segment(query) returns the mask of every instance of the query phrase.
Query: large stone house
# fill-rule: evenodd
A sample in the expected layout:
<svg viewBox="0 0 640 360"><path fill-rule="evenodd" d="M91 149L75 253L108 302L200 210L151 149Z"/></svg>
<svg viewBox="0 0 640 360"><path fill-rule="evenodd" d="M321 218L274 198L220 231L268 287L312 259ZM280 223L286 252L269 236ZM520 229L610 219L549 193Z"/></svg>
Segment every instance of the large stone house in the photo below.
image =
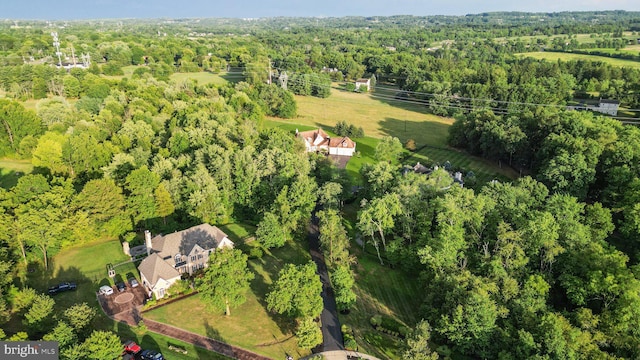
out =
<svg viewBox="0 0 640 360"><path fill-rule="evenodd" d="M233 248L234 244L223 231L216 227L208 224L203 224L166 235L158 235L152 238L150 231L145 231L145 243L148 256L138 266L142 283L150 294L154 294L157 299L164 297L168 288L181 278L182 274L192 274L196 271L207 266L209 257L212 252L227 247Z"/></svg>
<svg viewBox="0 0 640 360"><path fill-rule="evenodd" d="M356 147L356 143L348 137L340 137L332 138L321 129L300 132L296 131L296 136L304 140L307 153L308 152L325 152L331 155L336 155L353 156Z"/></svg>

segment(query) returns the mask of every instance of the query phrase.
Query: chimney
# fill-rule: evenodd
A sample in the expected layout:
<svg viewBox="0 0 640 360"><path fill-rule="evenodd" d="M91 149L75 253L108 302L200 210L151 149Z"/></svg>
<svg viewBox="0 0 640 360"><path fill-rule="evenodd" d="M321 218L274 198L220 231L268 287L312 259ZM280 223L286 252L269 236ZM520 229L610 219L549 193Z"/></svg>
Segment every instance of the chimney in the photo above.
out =
<svg viewBox="0 0 640 360"><path fill-rule="evenodd" d="M145 238L145 245L146 247L147 255L150 255L152 250L151 233L149 230L145 230L144 234Z"/></svg>

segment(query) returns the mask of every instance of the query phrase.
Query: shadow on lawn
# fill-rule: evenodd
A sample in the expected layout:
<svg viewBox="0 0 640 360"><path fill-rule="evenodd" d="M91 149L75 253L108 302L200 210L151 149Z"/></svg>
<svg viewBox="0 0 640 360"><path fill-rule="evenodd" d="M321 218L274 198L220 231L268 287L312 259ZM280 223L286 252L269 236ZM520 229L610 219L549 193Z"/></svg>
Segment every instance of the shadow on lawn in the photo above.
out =
<svg viewBox="0 0 640 360"><path fill-rule="evenodd" d="M269 291L269 286L261 272L254 270L255 277L251 282L250 286L260 304L263 308L267 309L266 295ZM291 334L295 329L295 321L283 315L268 311L267 312L268 316L277 324L283 334ZM273 274L274 278L277 278L275 266L270 269L267 269L267 264L263 259L258 259L258 261L262 262L266 270Z"/></svg>
<svg viewBox="0 0 640 360"><path fill-rule="evenodd" d="M417 146L428 145L441 148L446 148L446 139L450 125L434 121L415 121L403 119L391 118L387 117L379 123L382 131L391 136L396 137L404 143L408 139L414 139ZM432 141L429 141L430 136Z"/></svg>

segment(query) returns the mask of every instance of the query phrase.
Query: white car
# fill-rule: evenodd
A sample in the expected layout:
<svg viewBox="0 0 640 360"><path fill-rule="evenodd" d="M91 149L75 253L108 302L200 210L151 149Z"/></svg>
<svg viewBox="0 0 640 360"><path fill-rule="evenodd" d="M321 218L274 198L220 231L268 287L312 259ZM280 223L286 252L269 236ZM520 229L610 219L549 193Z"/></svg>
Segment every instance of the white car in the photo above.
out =
<svg viewBox="0 0 640 360"><path fill-rule="evenodd" d="M106 295L110 295L113 294L113 290L111 286L105 285L103 286L101 286L99 290L99 293L106 296Z"/></svg>

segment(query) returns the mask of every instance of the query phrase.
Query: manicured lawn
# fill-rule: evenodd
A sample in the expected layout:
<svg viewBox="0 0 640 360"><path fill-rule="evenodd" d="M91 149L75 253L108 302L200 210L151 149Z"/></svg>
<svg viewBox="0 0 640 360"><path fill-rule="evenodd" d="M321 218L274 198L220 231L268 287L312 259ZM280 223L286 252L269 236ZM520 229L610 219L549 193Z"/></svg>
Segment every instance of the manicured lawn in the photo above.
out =
<svg viewBox="0 0 640 360"><path fill-rule="evenodd" d="M383 358L399 359L400 355L398 351L401 339L377 331L370 324L370 318L377 314L392 318L407 326L412 327L419 321L420 293L415 277L398 270L380 265L375 255L363 253L360 246L353 244L351 253L357 256L358 262L355 268L356 280L355 291L358 298L355 305L348 315L340 314L340 323L352 326L360 351Z"/></svg>
<svg viewBox="0 0 640 360"><path fill-rule="evenodd" d="M113 282L107 275L106 266L109 262L115 265L129 259L123 252L119 240L102 240L97 242L65 249L49 261L49 270L45 271L35 265L30 265L31 271L26 279L27 285L45 293L48 287L63 281L75 281L78 287L76 291L61 293L53 297L55 301L55 312L59 314L73 304L85 302L97 310L97 316L93 323L94 329L111 330L117 332L122 340L132 339L145 348L158 350L170 359L225 359L226 357L162 335L149 332L142 334L137 334L127 325L115 322L110 319L101 311L96 298L96 292L100 285ZM129 263L116 267L116 279L134 276L139 278L136 265ZM21 320L14 316L9 323L4 325L6 332L11 333L23 330ZM178 353L169 349L169 345L179 346L187 350L187 354Z"/></svg>
<svg viewBox="0 0 640 360"><path fill-rule="evenodd" d="M623 59L619 59L601 56L580 54L557 52L531 52L529 53L524 53L516 54L516 56L523 57L531 57L537 59L543 59L549 61L559 61L557 60L566 61L578 60L593 61L599 61L608 63L613 66L626 67L630 67L640 69L640 61L636 61Z"/></svg>
<svg viewBox="0 0 640 360"><path fill-rule="evenodd" d="M240 306L231 310L232 315L228 317L224 315L222 311L207 308L198 295L146 312L145 317L227 342L276 359L283 359L286 353L298 358L307 355L309 351L299 349L292 331L294 324L287 318L267 312L264 299L269 287L277 276L279 270L287 263L301 264L309 261L308 249L298 243L289 243L284 247L265 254L262 258L250 260L249 265L256 276L251 285L251 290L247 295L247 301Z"/></svg>
<svg viewBox="0 0 640 360"><path fill-rule="evenodd" d="M477 179L477 184L480 185L495 179L503 181L518 177L518 173L504 163L501 168L494 163L482 158L469 155L467 153L453 149L442 149L427 147L412 154L404 163L414 165L419 162L427 166L434 164L442 165L448 160L454 169L462 169L464 177L469 171L473 171Z"/></svg>
<svg viewBox="0 0 640 360"><path fill-rule="evenodd" d="M9 189L17 184L18 179L23 175L31 173L33 169L33 166L29 160L20 160L14 159L4 158L0 160L0 187L7 189Z"/></svg>
<svg viewBox="0 0 640 360"><path fill-rule="evenodd" d="M241 243L248 242L252 239L255 232L256 227L252 225L248 224L238 223L231 223L224 225L218 226L221 230L225 232L234 243Z"/></svg>

